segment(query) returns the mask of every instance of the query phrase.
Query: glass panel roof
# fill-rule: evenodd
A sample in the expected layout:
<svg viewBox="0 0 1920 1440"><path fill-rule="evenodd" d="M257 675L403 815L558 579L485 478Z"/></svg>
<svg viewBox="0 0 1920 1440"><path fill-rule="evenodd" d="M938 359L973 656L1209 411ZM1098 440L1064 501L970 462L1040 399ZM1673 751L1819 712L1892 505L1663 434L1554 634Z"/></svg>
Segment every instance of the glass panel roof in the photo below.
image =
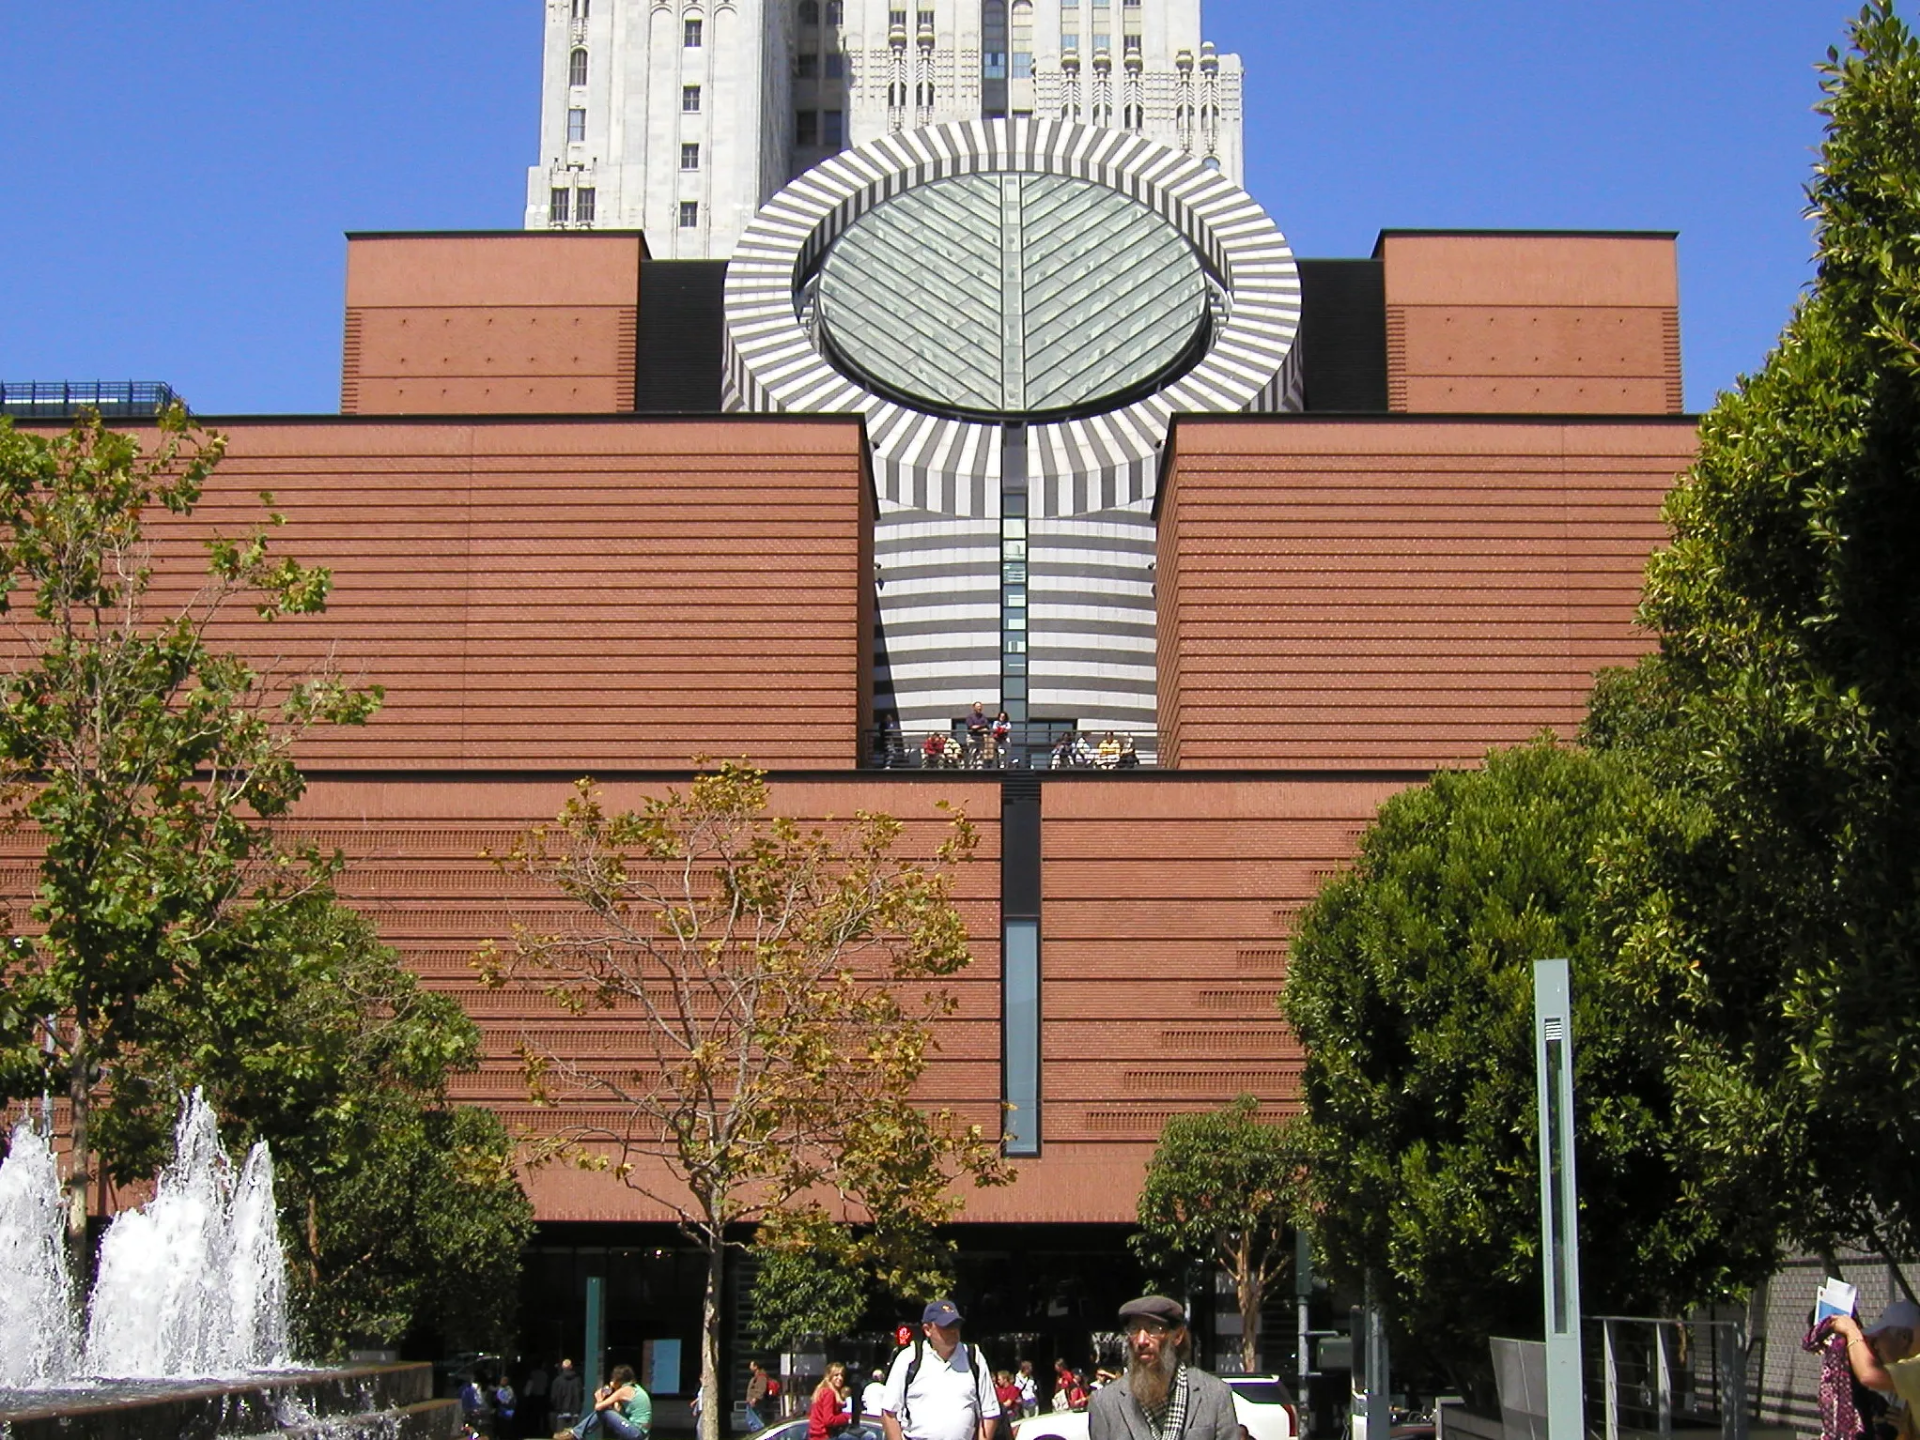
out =
<svg viewBox="0 0 1920 1440"><path fill-rule="evenodd" d="M1166 376L1190 358L1206 317L1206 281L1196 253L1174 226L1125 195L1093 182L1039 173L971 174L912 189L867 213L838 240L822 268L818 296L822 331L839 362L881 390L934 407L994 416L1093 410Z"/></svg>

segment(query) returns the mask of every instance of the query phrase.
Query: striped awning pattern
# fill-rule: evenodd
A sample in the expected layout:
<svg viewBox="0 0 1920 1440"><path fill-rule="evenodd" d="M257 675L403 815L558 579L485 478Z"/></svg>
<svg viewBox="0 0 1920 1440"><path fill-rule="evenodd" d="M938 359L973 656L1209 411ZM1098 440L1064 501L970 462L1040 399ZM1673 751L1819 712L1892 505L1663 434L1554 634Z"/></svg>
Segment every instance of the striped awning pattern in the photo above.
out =
<svg viewBox="0 0 1920 1440"><path fill-rule="evenodd" d="M996 425L920 411L876 394L830 365L802 320L797 295L823 255L857 219L909 189L965 175L1027 174L1068 176L1108 186L1158 214L1185 236L1226 293L1225 315L1204 358L1162 391L1104 413L1033 426L1029 436L1035 517L1083 514L1150 500L1169 420L1173 414L1283 410L1297 405L1298 380L1294 349L1300 314L1299 275L1285 238L1252 197L1200 161L1128 132L1048 120L994 120L934 126L894 135L833 157L796 179L765 206L743 235L729 268L725 300L727 392L745 411L863 412L873 445L877 485L883 498L908 508L961 517L990 518L1000 476Z"/></svg>

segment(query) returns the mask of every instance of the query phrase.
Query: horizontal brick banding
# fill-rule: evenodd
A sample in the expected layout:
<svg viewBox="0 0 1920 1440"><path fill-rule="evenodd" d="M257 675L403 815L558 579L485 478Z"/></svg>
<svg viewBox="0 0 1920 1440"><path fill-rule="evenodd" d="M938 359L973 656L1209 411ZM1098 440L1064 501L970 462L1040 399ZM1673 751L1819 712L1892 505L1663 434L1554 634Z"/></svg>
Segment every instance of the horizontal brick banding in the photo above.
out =
<svg viewBox="0 0 1920 1440"><path fill-rule="evenodd" d="M1633 661L1651 642L1633 623L1646 556L1666 538L1659 507L1694 450L1692 428L1671 422L1375 423L1297 421L1270 425L1182 419L1162 499L1158 578L1161 757L1180 768L1421 768L1472 763L1492 745L1519 743L1547 726L1568 734L1579 724L1596 670Z"/></svg>
<svg viewBox="0 0 1920 1440"><path fill-rule="evenodd" d="M1681 411L1677 275L1673 237L1662 235L1389 234L1381 239L1387 309L1390 406L1414 414L1661 414Z"/></svg>
<svg viewBox="0 0 1920 1440"><path fill-rule="evenodd" d="M349 414L607 414L630 410L635 401L636 343L643 241L637 234L356 235L348 242L346 343L343 352L342 410Z"/></svg>
<svg viewBox="0 0 1920 1440"><path fill-rule="evenodd" d="M747 756L768 767L842 769L855 763L872 671L863 578L871 573L870 501L859 422L825 417L817 421L468 423L240 422L229 427L230 447L191 523L149 517L159 578L153 604L174 607L205 579L205 536L243 534L263 518L263 489L289 522L272 536L273 549L334 572L327 613L263 624L237 605L214 638L288 674L329 661L350 679L386 687L386 706L364 730L314 730L297 751L305 765L359 768L678 769L697 754Z"/></svg>

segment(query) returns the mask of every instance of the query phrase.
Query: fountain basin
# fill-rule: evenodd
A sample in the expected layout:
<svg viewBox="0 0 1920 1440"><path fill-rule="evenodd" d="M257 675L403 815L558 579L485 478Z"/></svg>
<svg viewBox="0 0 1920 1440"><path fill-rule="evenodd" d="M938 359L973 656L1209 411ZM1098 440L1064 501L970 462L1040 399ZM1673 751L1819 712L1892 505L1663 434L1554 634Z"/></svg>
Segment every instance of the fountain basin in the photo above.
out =
<svg viewBox="0 0 1920 1440"><path fill-rule="evenodd" d="M458 1401L433 1398L433 1368L426 1364L360 1366L326 1370L274 1372L236 1380L100 1382L36 1391L0 1391L0 1435L12 1440L246 1440L274 1436L307 1436L320 1440L378 1437L382 1440L450 1440L459 1433Z"/></svg>

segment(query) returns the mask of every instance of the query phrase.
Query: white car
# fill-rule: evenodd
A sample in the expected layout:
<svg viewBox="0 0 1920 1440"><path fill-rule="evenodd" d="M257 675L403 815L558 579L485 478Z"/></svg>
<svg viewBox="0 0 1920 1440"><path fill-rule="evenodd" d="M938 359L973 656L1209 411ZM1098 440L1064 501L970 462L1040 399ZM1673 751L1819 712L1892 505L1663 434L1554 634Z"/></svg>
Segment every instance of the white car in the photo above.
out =
<svg viewBox="0 0 1920 1440"><path fill-rule="evenodd" d="M1218 1377L1232 1390L1235 1408L1245 1440L1298 1440L1298 1417L1292 1394L1284 1380L1274 1375L1227 1375ZM1044 1412L1016 1421L1013 1426L1014 1440L1088 1440L1088 1418L1085 1412Z"/></svg>

